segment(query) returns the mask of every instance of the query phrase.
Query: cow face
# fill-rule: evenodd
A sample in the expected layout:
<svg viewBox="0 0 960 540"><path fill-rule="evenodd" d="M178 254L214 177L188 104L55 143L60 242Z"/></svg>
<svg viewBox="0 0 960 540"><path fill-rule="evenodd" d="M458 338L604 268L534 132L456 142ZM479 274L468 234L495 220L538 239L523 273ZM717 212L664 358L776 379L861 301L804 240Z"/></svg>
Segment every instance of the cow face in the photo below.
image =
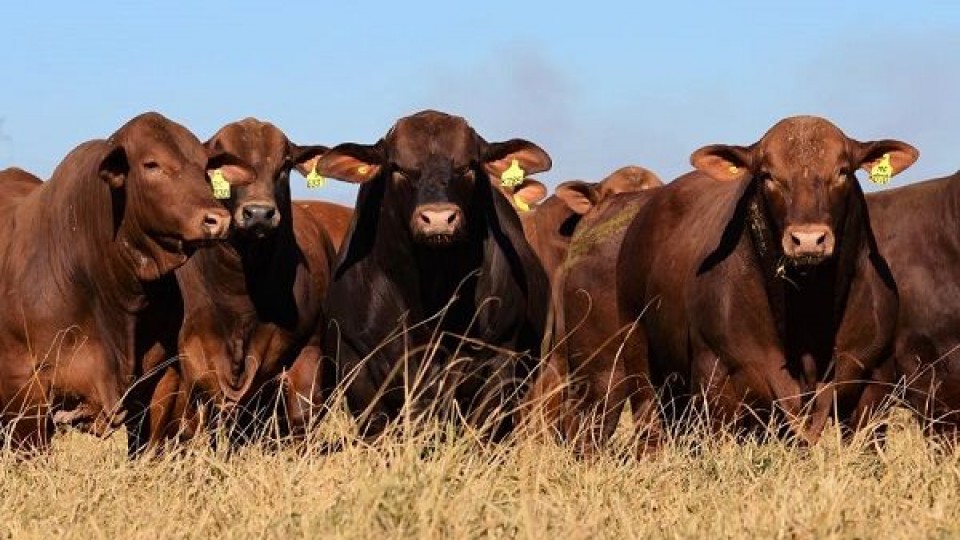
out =
<svg viewBox="0 0 960 540"><path fill-rule="evenodd" d="M259 239L276 229L283 218L278 201L290 202L289 173L294 166L304 175L309 174L315 162L328 148L321 146L300 147L290 142L282 131L269 123L250 118L228 125L217 132L205 145L211 154L226 152L239 157L256 171L254 180L231 191L230 197L223 202L232 213L234 229L242 233L248 233Z"/></svg>
<svg viewBox="0 0 960 540"><path fill-rule="evenodd" d="M387 183L385 205L402 216L414 242L420 245L439 248L457 244L464 240L477 217L470 214L475 198L475 189L479 182L499 182L500 175L515 163L529 174L548 170L551 164L549 156L535 144L519 139L490 144L479 136L463 118L434 111L425 111L399 120L386 136L374 145L343 144L334 148L318 162L318 169L322 175L358 183L381 179Z"/></svg>
<svg viewBox="0 0 960 540"><path fill-rule="evenodd" d="M759 183L773 224L780 236L784 256L795 265L815 265L831 257L837 242L836 234L845 216L846 202L853 189L860 189L854 174L858 168L869 171L881 160L888 159L895 175L909 167L918 157L918 151L908 144L893 140L861 142L849 138L833 124L822 118L802 116L784 119L771 128L760 141L748 147L723 145L712 145L697 150L690 159L693 166L720 181L733 181L751 178Z"/></svg>
<svg viewBox="0 0 960 540"><path fill-rule="evenodd" d="M99 166L100 177L116 192L121 193L125 205L123 219L127 231L136 231L136 235L126 240L152 255L157 255L155 250L142 247L151 241L162 250L181 258L187 245L225 239L229 228L230 216L214 198L208 180L209 170L220 170L227 181L239 185L252 180L253 171L232 154L220 153L210 156L195 136L183 127L155 113L147 113L133 119L107 140L108 148Z"/></svg>

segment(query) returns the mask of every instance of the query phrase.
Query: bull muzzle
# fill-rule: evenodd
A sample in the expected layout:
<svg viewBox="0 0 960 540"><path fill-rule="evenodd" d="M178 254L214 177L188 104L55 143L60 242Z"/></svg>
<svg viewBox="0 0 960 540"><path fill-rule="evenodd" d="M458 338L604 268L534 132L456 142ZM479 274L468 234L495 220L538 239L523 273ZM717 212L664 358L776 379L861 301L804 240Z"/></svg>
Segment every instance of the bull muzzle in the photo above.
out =
<svg viewBox="0 0 960 540"><path fill-rule="evenodd" d="M829 226L821 224L805 224L803 225L791 225L786 227L782 239L783 250L786 257L796 264L803 265L815 265L827 259L833 255L835 244L835 235Z"/></svg>
<svg viewBox="0 0 960 540"><path fill-rule="evenodd" d="M433 246L443 246L453 244L463 236L464 225L463 212L457 205L450 203L435 203L419 206L415 209L412 224L412 229L416 240L421 243Z"/></svg>
<svg viewBox="0 0 960 540"><path fill-rule="evenodd" d="M229 212L225 209L211 209L199 212L193 219L193 223L190 231L183 235L183 240L190 243L202 243L208 241L224 240L228 235L231 219Z"/></svg>
<svg viewBox="0 0 960 540"><path fill-rule="evenodd" d="M247 203L239 206L235 212L234 221L236 228L243 231L247 231L261 236L266 233L275 229L279 224L281 216L275 204L263 203Z"/></svg>

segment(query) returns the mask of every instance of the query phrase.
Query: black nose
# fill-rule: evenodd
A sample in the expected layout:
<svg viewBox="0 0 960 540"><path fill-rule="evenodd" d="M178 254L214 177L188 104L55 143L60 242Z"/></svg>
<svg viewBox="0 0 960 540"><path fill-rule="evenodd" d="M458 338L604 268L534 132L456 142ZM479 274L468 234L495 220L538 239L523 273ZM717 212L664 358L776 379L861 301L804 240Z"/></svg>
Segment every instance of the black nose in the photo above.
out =
<svg viewBox="0 0 960 540"><path fill-rule="evenodd" d="M243 227L249 227L258 225L262 225L270 226L276 215L277 210L275 206L258 204L245 205L242 209Z"/></svg>

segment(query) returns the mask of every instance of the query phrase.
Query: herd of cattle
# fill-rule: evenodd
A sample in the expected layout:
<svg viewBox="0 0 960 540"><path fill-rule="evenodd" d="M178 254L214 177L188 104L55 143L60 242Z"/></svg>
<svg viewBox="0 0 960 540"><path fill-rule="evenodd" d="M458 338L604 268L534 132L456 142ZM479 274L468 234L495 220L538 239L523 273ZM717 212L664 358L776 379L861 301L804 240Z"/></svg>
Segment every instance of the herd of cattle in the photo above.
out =
<svg viewBox="0 0 960 540"><path fill-rule="evenodd" d="M646 168L626 166L599 182L566 181L551 195L531 175L551 169L546 151L523 138L489 143L462 118L428 110L401 119L377 143L298 146L271 124L248 118L225 126L204 144L183 127L153 112L134 118L106 139L83 143L67 155L46 182L18 168L0 171L0 419L6 444L29 452L46 449L57 424L70 424L100 434L125 425L131 456L181 440L228 418L237 442L257 435L268 418L283 435L301 438L326 411L337 388L365 437L376 437L402 414L440 414L484 429L496 441L537 416L583 453L603 446L628 402L639 433L654 448L664 432L703 417L716 428L758 429L773 425L801 441L815 442L830 418L852 432L863 427L898 388L931 434L954 434L960 424L960 354L960 249L960 174L866 196L854 174L861 168L882 184L917 160L918 150L898 140L856 141L821 117L784 118L751 146L710 145L692 153L693 171L665 185ZM354 209L330 203L291 200L289 174L294 168L316 186L331 178L361 185Z"/></svg>

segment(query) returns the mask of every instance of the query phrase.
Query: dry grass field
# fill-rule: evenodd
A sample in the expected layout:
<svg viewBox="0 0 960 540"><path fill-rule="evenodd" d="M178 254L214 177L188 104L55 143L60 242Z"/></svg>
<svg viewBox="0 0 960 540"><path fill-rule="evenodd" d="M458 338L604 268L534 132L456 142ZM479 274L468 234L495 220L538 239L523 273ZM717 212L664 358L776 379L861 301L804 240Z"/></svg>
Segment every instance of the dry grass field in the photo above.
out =
<svg viewBox="0 0 960 540"><path fill-rule="evenodd" d="M418 435L389 437L372 446L354 445L329 453L252 446L230 454L197 444L178 454L128 462L122 433L104 441L74 432L58 435L51 455L23 462L9 453L0 454L0 537L5 538L543 538L897 538L960 538L960 458L926 443L908 415L896 414L886 447L879 451L860 441L840 444L834 430L813 448L796 448L782 442L738 442L699 437L673 438L656 457L637 460L622 439L602 457L578 461L568 450L553 443L528 439L505 445L487 445L440 427L416 430ZM350 437L353 423L343 415L333 415L317 431L318 440Z"/></svg>

